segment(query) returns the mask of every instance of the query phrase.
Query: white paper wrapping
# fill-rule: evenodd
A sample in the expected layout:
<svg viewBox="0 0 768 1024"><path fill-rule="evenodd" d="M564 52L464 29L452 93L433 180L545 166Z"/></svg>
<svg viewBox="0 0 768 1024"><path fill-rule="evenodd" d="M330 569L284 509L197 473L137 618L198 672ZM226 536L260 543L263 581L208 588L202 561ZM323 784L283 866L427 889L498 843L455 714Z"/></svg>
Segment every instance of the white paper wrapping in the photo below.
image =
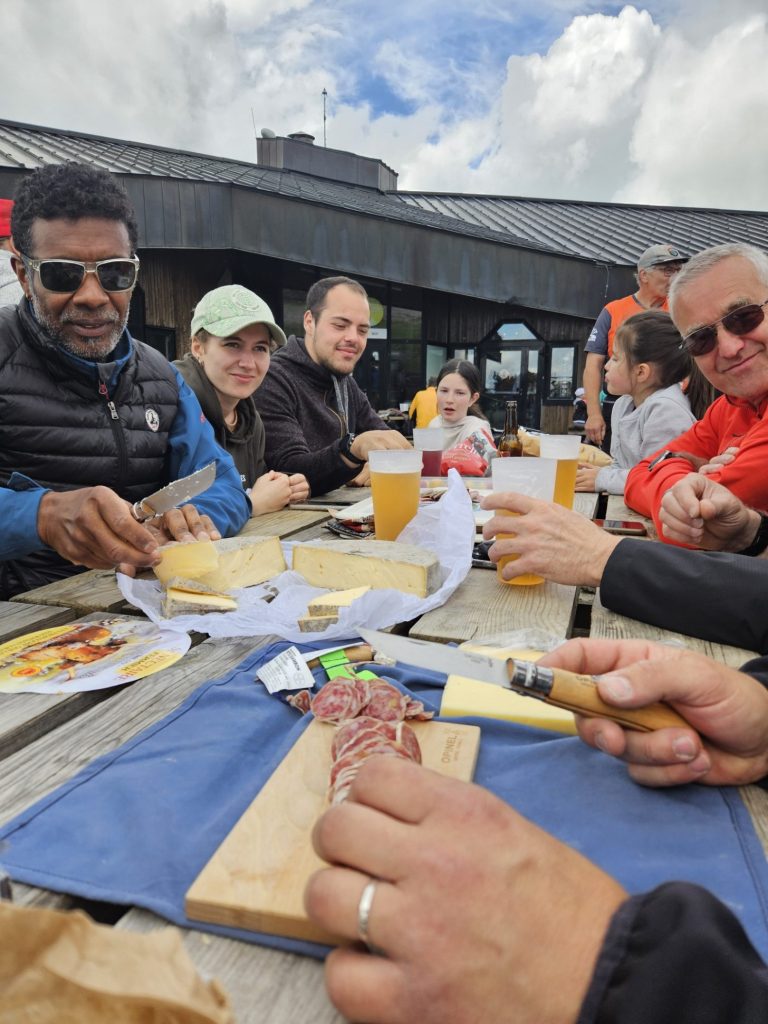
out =
<svg viewBox="0 0 768 1024"><path fill-rule="evenodd" d="M420 506L417 515L399 536L398 541L417 545L434 553L439 558L443 582L436 592L424 599L392 589L371 590L341 612L337 622L321 633L301 632L296 619L306 614L308 601L326 591L309 585L299 574L289 570L262 585L233 592L239 602L237 612L184 615L165 620L161 613L162 590L158 581L136 580L118 573L117 580L123 597L157 623L184 632L197 631L213 637L230 637L274 634L290 641L345 639L354 636L359 626L378 629L415 618L443 604L465 578L470 568L475 534L475 522L471 501L463 481L454 469L448 475L448 490L440 501ZM286 561L290 565L295 542L283 542ZM270 603L264 598L277 594Z"/></svg>

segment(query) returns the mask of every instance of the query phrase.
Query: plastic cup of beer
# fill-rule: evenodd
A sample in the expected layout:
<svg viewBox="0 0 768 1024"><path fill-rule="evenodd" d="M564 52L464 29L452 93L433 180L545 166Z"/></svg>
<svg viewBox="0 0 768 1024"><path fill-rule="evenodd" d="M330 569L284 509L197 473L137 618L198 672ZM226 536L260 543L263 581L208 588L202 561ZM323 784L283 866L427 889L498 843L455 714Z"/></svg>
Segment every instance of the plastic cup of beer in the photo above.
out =
<svg viewBox="0 0 768 1024"><path fill-rule="evenodd" d="M496 459L492 460L492 488L494 493L513 492L548 501L553 500L555 486L557 463L553 458L520 458ZM505 565L517 559L520 555L512 554L501 558L497 564L497 576L500 582L509 585L531 585L544 583L543 577L529 573L508 580L503 578L502 571ZM514 537L514 532L496 534L496 539L504 539ZM516 516L514 512L498 509L495 513Z"/></svg>
<svg viewBox="0 0 768 1024"><path fill-rule="evenodd" d="M374 513L375 538L379 540L396 540L400 533L416 514L419 506L422 452L414 449L370 451L368 455Z"/></svg>
<svg viewBox="0 0 768 1024"><path fill-rule="evenodd" d="M413 428L413 443L415 449L422 452L423 458L421 476L426 477L441 477L441 468L442 454L445 448L445 432L441 427Z"/></svg>
<svg viewBox="0 0 768 1024"><path fill-rule="evenodd" d="M545 435L540 436L540 455L544 458L557 460L557 468L553 501L567 508L573 507L577 471L581 439L579 435Z"/></svg>

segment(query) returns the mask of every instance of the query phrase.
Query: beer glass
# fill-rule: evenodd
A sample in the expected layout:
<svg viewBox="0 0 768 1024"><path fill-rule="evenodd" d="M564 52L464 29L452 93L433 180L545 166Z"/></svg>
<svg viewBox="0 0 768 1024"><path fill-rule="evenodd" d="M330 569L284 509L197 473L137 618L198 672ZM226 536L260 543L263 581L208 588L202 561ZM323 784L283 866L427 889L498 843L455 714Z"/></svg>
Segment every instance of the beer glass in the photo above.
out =
<svg viewBox="0 0 768 1024"><path fill-rule="evenodd" d="M553 501L567 508L573 507L576 478L580 446L580 435L545 435L540 436L540 455L544 458L557 460L557 467Z"/></svg>
<svg viewBox="0 0 768 1024"><path fill-rule="evenodd" d="M423 459L421 477L440 477L442 454L445 447L445 431L439 427L429 427L427 428L413 428L413 443L415 449L422 452Z"/></svg>
<svg viewBox="0 0 768 1024"><path fill-rule="evenodd" d="M396 540L402 530L418 512L422 458L422 452L413 449L403 450L372 450L368 456L374 513L375 536L377 540Z"/></svg>
<svg viewBox="0 0 768 1024"><path fill-rule="evenodd" d="M492 488L495 493L512 491L548 501L553 501L557 463L554 459L542 458L497 458L492 461ZM509 580L502 578L503 567L509 562L517 559L520 555L512 554L501 558L497 565L497 575L500 582L509 585L532 585L544 582L543 578L534 574L525 574ZM513 532L497 534L497 540L516 536ZM495 514L517 515L510 511L497 509Z"/></svg>

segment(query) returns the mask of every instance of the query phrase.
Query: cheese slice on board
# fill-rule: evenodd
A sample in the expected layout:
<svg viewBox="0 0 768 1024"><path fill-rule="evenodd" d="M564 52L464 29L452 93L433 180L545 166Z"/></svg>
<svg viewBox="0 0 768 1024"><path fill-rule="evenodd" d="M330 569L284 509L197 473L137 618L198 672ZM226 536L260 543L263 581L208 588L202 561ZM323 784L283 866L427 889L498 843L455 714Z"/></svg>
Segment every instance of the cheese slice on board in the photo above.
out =
<svg viewBox="0 0 768 1024"><path fill-rule="evenodd" d="M357 598L362 596L372 588L368 585L344 590L335 591L310 600L308 607L309 616L322 615L338 615L343 608L348 608Z"/></svg>
<svg viewBox="0 0 768 1024"><path fill-rule="evenodd" d="M162 614L167 618L184 614L204 614L208 612L224 612L235 611L238 606L235 599L227 595L213 593L203 593L171 587L167 588L162 604Z"/></svg>
<svg viewBox="0 0 768 1024"><path fill-rule="evenodd" d="M346 541L340 540L316 544L311 543L297 544L293 550L293 569L301 574L314 586L336 589L369 586L375 589L392 588L424 598L438 589L441 583L440 565L435 555L419 547L395 542L370 540L362 541Z"/></svg>
<svg viewBox="0 0 768 1024"><path fill-rule="evenodd" d="M176 577L199 582L216 591L224 591L256 585L281 573L286 567L279 536L250 536L230 538L216 541L173 542L161 548L162 561L153 570L161 582L167 585Z"/></svg>
<svg viewBox="0 0 768 1024"><path fill-rule="evenodd" d="M575 720L571 712L536 699L476 680L450 674L443 692L440 713L442 717L455 717L474 716L498 718L570 735L576 734ZM504 660L509 657L536 662L544 652L527 649L511 649L495 648L474 644L463 644L461 648L475 651Z"/></svg>

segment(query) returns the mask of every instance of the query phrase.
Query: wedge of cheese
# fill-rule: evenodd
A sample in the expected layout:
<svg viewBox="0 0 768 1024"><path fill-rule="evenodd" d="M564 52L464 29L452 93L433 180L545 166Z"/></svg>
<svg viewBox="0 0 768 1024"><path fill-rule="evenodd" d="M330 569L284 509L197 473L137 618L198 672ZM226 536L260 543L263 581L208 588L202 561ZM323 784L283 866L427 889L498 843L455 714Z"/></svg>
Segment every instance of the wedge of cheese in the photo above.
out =
<svg viewBox="0 0 768 1024"><path fill-rule="evenodd" d="M424 598L439 588L441 582L440 565L435 555L417 546L385 541L340 541L298 544L293 548L293 569L303 575L308 582L314 586L339 589L368 586L374 589L392 588Z"/></svg>
<svg viewBox="0 0 768 1024"><path fill-rule="evenodd" d="M343 608L347 608L358 598L371 590L370 584L359 587L337 591L312 599L308 604L308 616L331 615L337 616Z"/></svg>
<svg viewBox="0 0 768 1024"><path fill-rule="evenodd" d="M176 577L197 581L219 592L256 585L284 571L286 567L279 536L262 537L250 536L232 538L215 541L201 541L186 543L171 543L161 548L162 562L153 569L159 579L166 584Z"/></svg>
<svg viewBox="0 0 768 1024"><path fill-rule="evenodd" d="M238 606L236 600L230 596L214 592L202 592L172 587L167 587L162 605L162 613L167 618L183 614L205 614L211 612L227 612L236 610Z"/></svg>
<svg viewBox="0 0 768 1024"><path fill-rule="evenodd" d="M297 623L301 632L323 632L338 621L338 616L333 614L327 614L325 615L310 615L299 617Z"/></svg>
<svg viewBox="0 0 768 1024"><path fill-rule="evenodd" d="M446 717L476 716L497 718L571 735L576 733L575 721L572 713L534 698L526 696L480 681L456 675L450 675L443 692L440 714ZM480 651L488 656L503 659L510 657L520 660L536 661L542 655L542 651L497 649L467 643L460 646L465 649Z"/></svg>

